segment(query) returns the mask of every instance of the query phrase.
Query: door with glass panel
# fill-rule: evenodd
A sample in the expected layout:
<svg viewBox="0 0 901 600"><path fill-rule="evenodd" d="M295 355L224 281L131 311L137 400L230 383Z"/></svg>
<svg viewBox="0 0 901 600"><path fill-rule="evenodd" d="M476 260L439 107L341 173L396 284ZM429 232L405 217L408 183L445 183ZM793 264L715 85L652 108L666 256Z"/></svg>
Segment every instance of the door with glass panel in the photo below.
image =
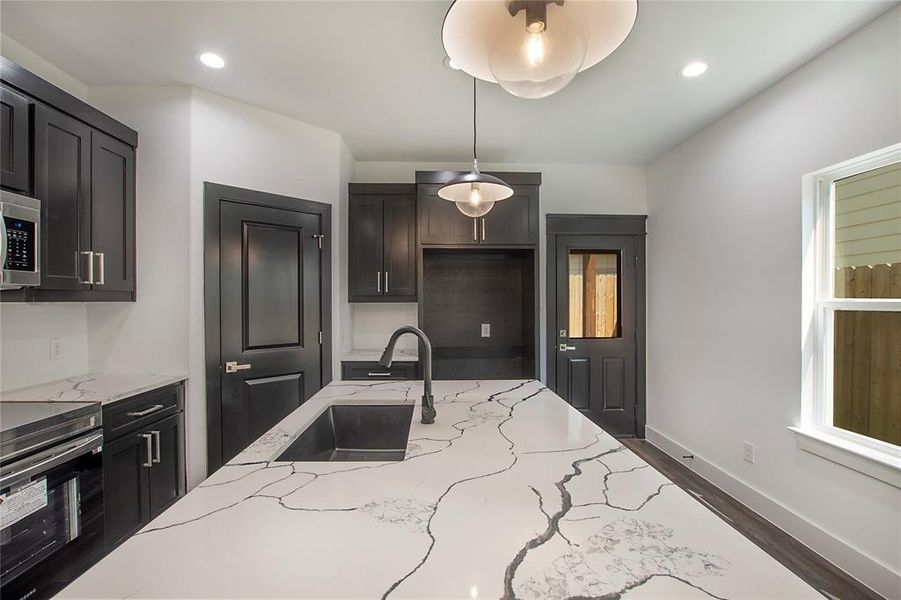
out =
<svg viewBox="0 0 901 600"><path fill-rule="evenodd" d="M557 235L556 263L556 331L548 333L556 335L556 372L557 392L574 407L612 434L626 436L636 435L637 370L636 365L636 236L588 235Z"/></svg>

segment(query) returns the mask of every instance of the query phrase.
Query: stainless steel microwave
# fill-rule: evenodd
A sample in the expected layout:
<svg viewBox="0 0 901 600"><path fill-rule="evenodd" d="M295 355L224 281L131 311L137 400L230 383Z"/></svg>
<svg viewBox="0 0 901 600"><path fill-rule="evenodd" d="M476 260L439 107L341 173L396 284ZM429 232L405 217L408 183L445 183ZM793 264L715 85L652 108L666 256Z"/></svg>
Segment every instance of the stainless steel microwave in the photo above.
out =
<svg viewBox="0 0 901 600"><path fill-rule="evenodd" d="M2 268L0 275L0 289L10 289L41 285L40 267L41 204L39 200L3 190L0 194L0 213L3 225L0 229L0 264Z"/></svg>

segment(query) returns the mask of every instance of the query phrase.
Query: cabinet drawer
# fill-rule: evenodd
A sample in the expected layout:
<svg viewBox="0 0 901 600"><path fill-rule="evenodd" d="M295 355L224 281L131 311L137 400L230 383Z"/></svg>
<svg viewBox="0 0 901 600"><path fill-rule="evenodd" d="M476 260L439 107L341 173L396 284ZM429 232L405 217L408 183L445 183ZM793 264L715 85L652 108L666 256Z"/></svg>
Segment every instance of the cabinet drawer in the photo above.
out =
<svg viewBox="0 0 901 600"><path fill-rule="evenodd" d="M342 379L347 380L412 380L417 378L418 363L414 362L400 362L392 364L391 369L386 369L382 367L376 362L365 362L350 361L342 363Z"/></svg>
<svg viewBox="0 0 901 600"><path fill-rule="evenodd" d="M109 404L103 408L103 422L104 438L107 443L170 415L178 413L183 407L183 385L179 383Z"/></svg>

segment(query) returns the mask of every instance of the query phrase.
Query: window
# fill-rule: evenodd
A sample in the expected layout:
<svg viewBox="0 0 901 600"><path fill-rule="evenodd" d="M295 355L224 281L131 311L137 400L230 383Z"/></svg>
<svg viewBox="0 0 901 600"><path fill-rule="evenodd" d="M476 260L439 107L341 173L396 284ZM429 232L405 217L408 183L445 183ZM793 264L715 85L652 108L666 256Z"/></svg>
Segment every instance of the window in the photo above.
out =
<svg viewBox="0 0 901 600"><path fill-rule="evenodd" d="M620 285L618 252L587 250L571 250L568 259L569 305L569 339L590 338L611 338L620 337L619 309Z"/></svg>
<svg viewBox="0 0 901 600"><path fill-rule="evenodd" d="M901 469L901 144L842 164L805 177L804 334L804 407L800 432L832 440L845 449L851 449L864 457L878 457L882 465L897 470L891 479L897 483Z"/></svg>

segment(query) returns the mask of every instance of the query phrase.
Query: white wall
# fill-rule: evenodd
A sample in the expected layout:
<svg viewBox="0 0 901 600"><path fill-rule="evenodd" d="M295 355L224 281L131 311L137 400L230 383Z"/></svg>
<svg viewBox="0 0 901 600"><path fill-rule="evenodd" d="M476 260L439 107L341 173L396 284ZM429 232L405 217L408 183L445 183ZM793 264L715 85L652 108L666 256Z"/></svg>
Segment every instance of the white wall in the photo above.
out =
<svg viewBox="0 0 901 600"><path fill-rule="evenodd" d="M88 334L86 309L83 304L13 304L5 303L0 306L0 390L8 390L86 373L88 369ZM61 359L50 360L50 338L60 338L62 353Z"/></svg>
<svg viewBox="0 0 901 600"><path fill-rule="evenodd" d="M647 214L646 170L644 166L602 165L484 163L480 162L480 168L486 171L521 171L542 173L542 184L540 190L540 284L541 378L546 376L545 329L546 251L545 235L546 215L550 213L575 214ZM393 310L374 304L354 304L353 309L357 348L383 347L395 325L417 322L416 304L404 304ZM471 163L463 162L454 164L433 163L367 162L356 162L354 181L370 183L388 182L401 183L413 182L416 170L470 170Z"/></svg>
<svg viewBox="0 0 901 600"><path fill-rule="evenodd" d="M801 175L901 140L901 9L895 9L655 161L649 168L649 247L648 436L671 452L681 454L681 447L695 454L695 468L846 570L890 597L898 596L901 565L901 493L898 489L798 449L788 426L799 424L801 369ZM756 443L757 461L754 465L742 461L742 442Z"/></svg>
<svg viewBox="0 0 901 600"><path fill-rule="evenodd" d="M210 182L236 186L333 204L331 241L333 245L333 298L340 297L339 283L344 280L339 248L335 243L343 217L339 200L342 175L348 177L353 160L342 146L342 140L339 134L197 89L192 89L191 110L190 245L187 257L189 264L189 393L192 401L188 407L188 473L190 486L202 480L206 471L206 421L204 379L203 266L203 183ZM341 310L334 309L332 340L341 341Z"/></svg>
<svg viewBox="0 0 901 600"><path fill-rule="evenodd" d="M89 340L89 368L93 372L155 371L176 374L188 374L188 302L183 290L187 290L189 278L187 255L189 228L190 133L190 89L182 87L96 87L90 89L89 101L96 107L138 131L136 195L137 277L137 301L133 303L103 303L87 305Z"/></svg>
<svg viewBox="0 0 901 600"><path fill-rule="evenodd" d="M31 385L84 373L88 368L87 312L83 305L73 304L40 304L24 305L2 304L0 311L0 391ZM5 34L0 34L0 54L20 64L55 85L81 99L85 99L88 87ZM59 338L62 343L62 358L50 361L49 347L51 338Z"/></svg>

